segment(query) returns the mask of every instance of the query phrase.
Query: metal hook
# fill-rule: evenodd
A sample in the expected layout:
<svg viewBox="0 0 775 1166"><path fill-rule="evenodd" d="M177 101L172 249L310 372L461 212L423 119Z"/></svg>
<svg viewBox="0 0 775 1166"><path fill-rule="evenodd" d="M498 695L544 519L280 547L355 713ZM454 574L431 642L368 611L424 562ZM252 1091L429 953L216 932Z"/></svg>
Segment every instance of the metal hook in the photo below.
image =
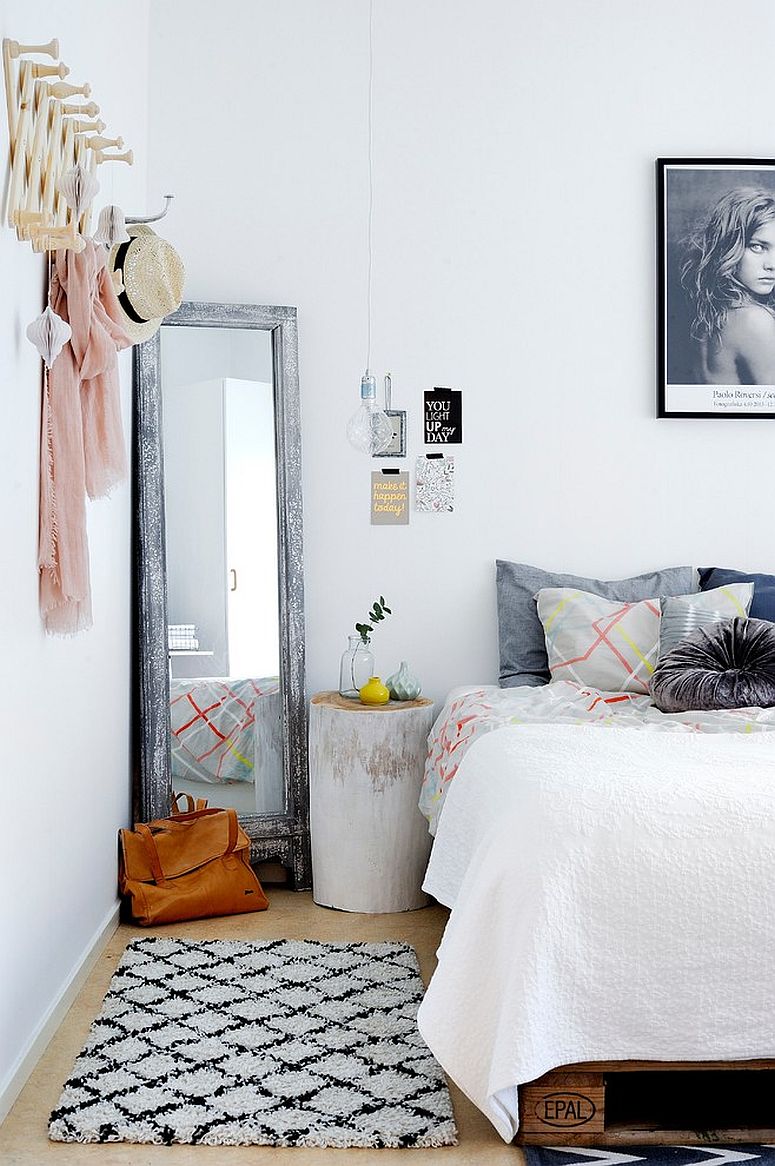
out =
<svg viewBox="0 0 775 1166"><path fill-rule="evenodd" d="M148 216L133 216L125 215L125 221L128 224L145 224L158 221L164 218L170 209L170 205L175 196L170 194L163 195L165 203L163 210L159 214Z"/></svg>

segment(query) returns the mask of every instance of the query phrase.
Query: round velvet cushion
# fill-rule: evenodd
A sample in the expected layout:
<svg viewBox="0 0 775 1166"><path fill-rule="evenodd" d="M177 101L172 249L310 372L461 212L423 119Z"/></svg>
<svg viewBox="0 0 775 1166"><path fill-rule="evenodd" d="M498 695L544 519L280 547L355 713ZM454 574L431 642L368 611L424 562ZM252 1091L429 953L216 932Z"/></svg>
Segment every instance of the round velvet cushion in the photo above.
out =
<svg viewBox="0 0 775 1166"><path fill-rule="evenodd" d="M651 679L650 691L656 705L662 712L674 712L775 706L775 624L763 620L735 618L696 629L659 660Z"/></svg>

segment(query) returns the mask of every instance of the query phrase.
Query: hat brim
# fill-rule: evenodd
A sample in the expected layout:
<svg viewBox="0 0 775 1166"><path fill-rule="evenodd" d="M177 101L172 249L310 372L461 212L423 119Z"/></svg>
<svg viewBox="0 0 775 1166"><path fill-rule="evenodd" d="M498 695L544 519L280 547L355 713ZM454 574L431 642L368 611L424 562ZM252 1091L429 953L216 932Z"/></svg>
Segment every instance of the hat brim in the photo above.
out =
<svg viewBox="0 0 775 1166"><path fill-rule="evenodd" d="M165 317L161 317L141 323L132 320L123 310L119 304L121 315L121 326L134 343L142 343L152 338L159 329Z"/></svg>

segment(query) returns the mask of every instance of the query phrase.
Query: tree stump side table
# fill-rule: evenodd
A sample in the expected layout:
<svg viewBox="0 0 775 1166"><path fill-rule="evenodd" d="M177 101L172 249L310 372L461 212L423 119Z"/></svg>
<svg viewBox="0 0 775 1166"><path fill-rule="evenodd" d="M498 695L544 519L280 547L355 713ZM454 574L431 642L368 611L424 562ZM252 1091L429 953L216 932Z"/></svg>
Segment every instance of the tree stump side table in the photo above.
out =
<svg viewBox="0 0 775 1166"><path fill-rule="evenodd" d="M418 803L429 733L433 720L433 703L425 698L370 707L328 691L312 696L309 721L310 813L314 900L317 904L354 912L373 913L401 912L425 906L429 900L421 888L432 839Z"/></svg>

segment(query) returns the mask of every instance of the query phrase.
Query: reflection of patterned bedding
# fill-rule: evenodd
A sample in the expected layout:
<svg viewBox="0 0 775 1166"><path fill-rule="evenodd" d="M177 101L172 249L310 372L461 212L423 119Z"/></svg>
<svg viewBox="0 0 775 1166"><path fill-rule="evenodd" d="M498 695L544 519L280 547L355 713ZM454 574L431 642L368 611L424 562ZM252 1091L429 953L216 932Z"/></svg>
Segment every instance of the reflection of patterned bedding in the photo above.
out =
<svg viewBox="0 0 775 1166"><path fill-rule="evenodd" d="M503 689L493 686L453 689L431 731L428 754L420 799L420 808L429 821L430 832L435 835L446 792L469 745L483 734L503 726L531 723L560 723L610 725L646 730L715 733L743 733L775 729L775 708L662 714L652 703L648 696L631 693L605 693L565 681L557 681L544 686Z"/></svg>
<svg viewBox="0 0 775 1166"><path fill-rule="evenodd" d="M279 734L280 714L279 680L275 677L257 679L203 678L191 680L170 680L170 707L173 778L190 778L211 783L255 781L256 740L267 744Z"/></svg>

